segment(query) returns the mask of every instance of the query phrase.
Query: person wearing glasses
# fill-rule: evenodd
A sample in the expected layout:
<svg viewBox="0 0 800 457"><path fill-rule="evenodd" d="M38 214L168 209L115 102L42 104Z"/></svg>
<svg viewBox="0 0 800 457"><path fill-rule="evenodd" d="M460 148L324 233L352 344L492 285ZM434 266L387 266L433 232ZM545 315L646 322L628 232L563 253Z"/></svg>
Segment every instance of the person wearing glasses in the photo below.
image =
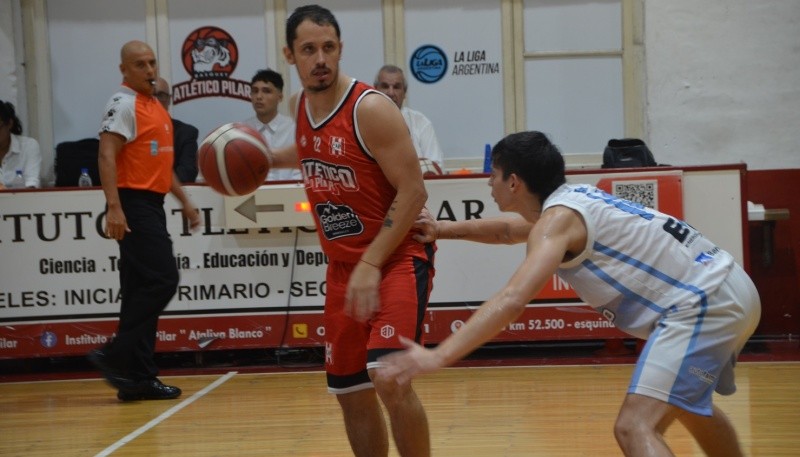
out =
<svg viewBox="0 0 800 457"><path fill-rule="evenodd" d="M199 133L197 128L173 117L172 121L174 136L174 159L173 168L181 183L192 183L196 181L198 174L197 158L198 142L198 137ZM155 88L155 96L165 109L169 111L172 96L169 83L163 78L158 78Z"/></svg>

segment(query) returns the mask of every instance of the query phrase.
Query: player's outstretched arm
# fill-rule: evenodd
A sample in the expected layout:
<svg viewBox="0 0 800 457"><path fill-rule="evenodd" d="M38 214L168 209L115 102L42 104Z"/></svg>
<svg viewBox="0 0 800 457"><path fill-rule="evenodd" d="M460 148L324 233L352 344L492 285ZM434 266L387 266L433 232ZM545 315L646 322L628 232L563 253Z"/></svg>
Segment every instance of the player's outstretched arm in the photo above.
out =
<svg viewBox="0 0 800 457"><path fill-rule="evenodd" d="M494 218L465 220L465 221L435 220L427 210L423 210L418 216L414 227L419 232L413 236L419 242L426 243L441 239L457 239L490 244L518 244L526 241L534 224L518 216L502 216Z"/></svg>
<svg viewBox="0 0 800 457"><path fill-rule="evenodd" d="M280 148L272 149L272 159L271 168L298 168L299 166L298 155L296 145L292 144L293 145Z"/></svg>
<svg viewBox="0 0 800 457"><path fill-rule="evenodd" d="M560 209L546 212L531 230L528 240L528 252L525 260L508 281L506 286L484 303L457 332L453 333L434 349L427 349L408 341L404 342L408 350L390 354L380 359L381 365L377 375L404 385L417 375L431 372L454 363L488 341L522 313L526 306L550 280L567 253L580 247L585 241L585 229L581 217L571 210Z"/></svg>

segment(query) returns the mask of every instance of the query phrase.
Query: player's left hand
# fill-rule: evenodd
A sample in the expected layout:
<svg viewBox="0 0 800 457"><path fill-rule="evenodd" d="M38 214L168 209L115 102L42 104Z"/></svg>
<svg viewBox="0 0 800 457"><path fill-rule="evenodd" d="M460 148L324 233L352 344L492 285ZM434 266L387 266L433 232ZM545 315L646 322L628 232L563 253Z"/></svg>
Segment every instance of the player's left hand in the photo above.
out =
<svg viewBox="0 0 800 457"><path fill-rule="evenodd" d="M379 288L382 275L380 269L364 262L359 261L355 266L350 276L345 297L345 313L360 322L366 322L376 314L380 307Z"/></svg>
<svg viewBox="0 0 800 457"><path fill-rule="evenodd" d="M414 342L413 340L400 336L399 340L407 349L402 351L394 352L379 358L380 365L377 371L377 376L388 381L394 381L401 386L410 383L413 378L421 374L433 372L443 367L442 361L434 351L426 348Z"/></svg>

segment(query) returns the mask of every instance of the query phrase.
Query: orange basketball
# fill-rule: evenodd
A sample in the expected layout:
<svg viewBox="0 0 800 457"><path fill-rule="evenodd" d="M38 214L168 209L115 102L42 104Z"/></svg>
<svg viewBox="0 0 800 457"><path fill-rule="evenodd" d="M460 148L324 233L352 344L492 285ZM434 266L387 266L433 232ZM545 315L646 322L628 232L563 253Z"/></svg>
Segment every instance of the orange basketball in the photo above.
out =
<svg viewBox="0 0 800 457"><path fill-rule="evenodd" d="M245 195L251 193L264 183L272 162L272 155L271 151L260 133L248 125L240 123L230 123L222 126L209 133L199 146L198 153L198 166L207 184L222 195Z"/></svg>

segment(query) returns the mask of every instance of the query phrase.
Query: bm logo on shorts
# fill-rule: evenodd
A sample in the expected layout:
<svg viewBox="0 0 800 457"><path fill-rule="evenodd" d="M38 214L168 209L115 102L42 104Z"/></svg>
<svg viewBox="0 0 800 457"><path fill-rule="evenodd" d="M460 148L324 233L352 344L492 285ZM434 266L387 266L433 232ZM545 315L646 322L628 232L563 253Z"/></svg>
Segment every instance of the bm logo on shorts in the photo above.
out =
<svg viewBox="0 0 800 457"><path fill-rule="evenodd" d="M380 329L380 333L383 338L388 339L392 338L395 334L395 328L389 325L385 325Z"/></svg>
<svg viewBox="0 0 800 457"><path fill-rule="evenodd" d="M414 52L411 57L409 66L411 74L419 81L428 84L435 83L442 79L446 72L448 67L448 60L443 50L437 46L431 45L423 45Z"/></svg>

